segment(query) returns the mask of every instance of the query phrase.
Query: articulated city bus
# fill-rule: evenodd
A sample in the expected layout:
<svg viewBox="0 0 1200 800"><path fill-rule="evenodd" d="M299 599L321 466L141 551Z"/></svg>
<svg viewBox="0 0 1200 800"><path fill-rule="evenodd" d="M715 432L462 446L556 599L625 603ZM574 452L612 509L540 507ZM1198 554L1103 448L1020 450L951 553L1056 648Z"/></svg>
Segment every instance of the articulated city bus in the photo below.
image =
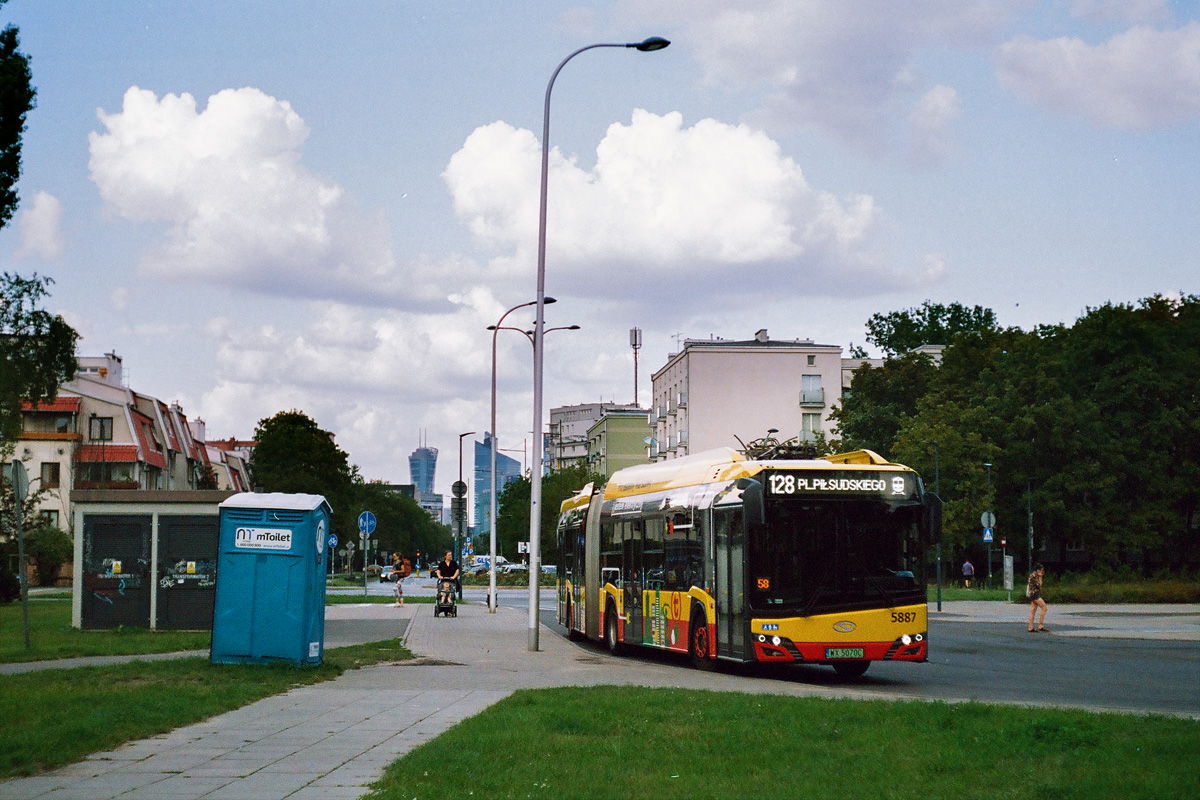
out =
<svg viewBox="0 0 1200 800"><path fill-rule="evenodd" d="M688 654L696 667L711 668L719 660L738 662L797 662L832 665L842 677L860 677L874 660L926 661L928 652L924 549L940 537L941 505L912 470L865 450L820 459L799 457L785 449L784 459L723 449L620 470L602 487L590 484L562 504L559 522L558 617L571 636L603 641L614 654L631 644Z"/></svg>

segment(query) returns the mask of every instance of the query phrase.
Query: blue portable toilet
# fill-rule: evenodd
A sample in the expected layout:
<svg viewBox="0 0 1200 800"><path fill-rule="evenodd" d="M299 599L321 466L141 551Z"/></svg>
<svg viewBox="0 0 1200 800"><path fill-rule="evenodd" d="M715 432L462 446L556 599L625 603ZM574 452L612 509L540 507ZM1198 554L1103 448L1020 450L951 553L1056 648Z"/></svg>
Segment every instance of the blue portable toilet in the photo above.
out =
<svg viewBox="0 0 1200 800"><path fill-rule="evenodd" d="M320 495L272 493L240 493L228 498L218 506L220 523L211 653L212 663L264 663L284 661L300 664L321 664L323 656L326 556L332 508Z"/></svg>

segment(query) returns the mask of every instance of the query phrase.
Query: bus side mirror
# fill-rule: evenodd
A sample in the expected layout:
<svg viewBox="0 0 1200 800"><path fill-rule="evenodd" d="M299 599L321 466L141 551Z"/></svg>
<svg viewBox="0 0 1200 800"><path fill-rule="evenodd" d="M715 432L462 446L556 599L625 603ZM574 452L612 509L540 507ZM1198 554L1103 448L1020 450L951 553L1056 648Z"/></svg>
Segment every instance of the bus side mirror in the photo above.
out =
<svg viewBox="0 0 1200 800"><path fill-rule="evenodd" d="M943 502L937 494L926 493L923 500L922 521L923 534L928 544L940 544L942 539Z"/></svg>
<svg viewBox="0 0 1200 800"><path fill-rule="evenodd" d="M746 525L765 525L764 492L763 484L753 479L742 477L735 482L736 488L741 489Z"/></svg>

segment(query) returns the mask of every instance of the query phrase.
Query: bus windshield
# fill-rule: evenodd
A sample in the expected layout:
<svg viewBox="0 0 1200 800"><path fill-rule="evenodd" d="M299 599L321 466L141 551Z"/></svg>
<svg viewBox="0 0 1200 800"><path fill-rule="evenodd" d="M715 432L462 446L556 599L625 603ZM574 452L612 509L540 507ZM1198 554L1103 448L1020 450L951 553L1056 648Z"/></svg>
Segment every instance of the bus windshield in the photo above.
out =
<svg viewBox="0 0 1200 800"><path fill-rule="evenodd" d="M811 499L791 497L767 500L765 524L752 526L748 532L749 590L750 605L757 611L807 615L837 611L886 607L925 602L923 567L918 529L920 506L891 504L871 499Z"/></svg>

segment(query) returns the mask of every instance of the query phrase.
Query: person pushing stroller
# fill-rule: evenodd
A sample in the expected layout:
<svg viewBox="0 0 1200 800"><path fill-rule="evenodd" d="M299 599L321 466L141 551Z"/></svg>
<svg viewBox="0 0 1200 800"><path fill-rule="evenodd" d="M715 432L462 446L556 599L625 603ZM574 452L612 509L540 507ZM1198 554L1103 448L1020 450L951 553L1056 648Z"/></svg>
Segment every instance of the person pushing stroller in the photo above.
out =
<svg viewBox="0 0 1200 800"><path fill-rule="evenodd" d="M435 576L438 583L436 615L439 610L456 615L456 610L452 610L454 606L455 591L458 585L460 570L459 564L454 560L452 551L447 551L442 562L440 562L435 570Z"/></svg>

